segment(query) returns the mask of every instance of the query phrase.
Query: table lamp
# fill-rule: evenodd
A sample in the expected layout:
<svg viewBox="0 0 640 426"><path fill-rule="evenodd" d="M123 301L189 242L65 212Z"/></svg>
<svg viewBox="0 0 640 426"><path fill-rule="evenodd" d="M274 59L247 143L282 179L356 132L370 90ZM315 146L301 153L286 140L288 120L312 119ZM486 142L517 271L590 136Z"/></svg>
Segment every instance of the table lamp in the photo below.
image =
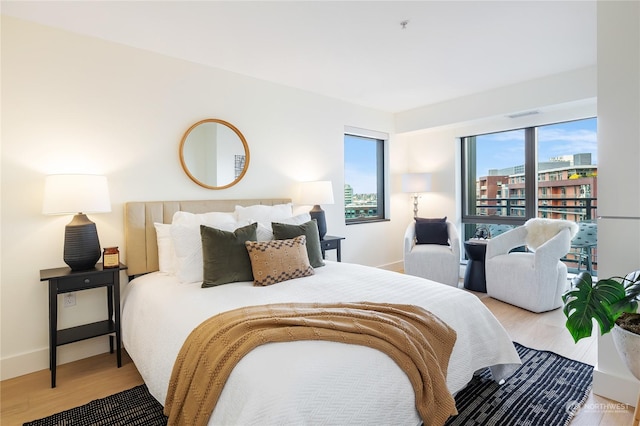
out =
<svg viewBox="0 0 640 426"><path fill-rule="evenodd" d="M65 226L64 249L63 261L74 271L85 270L94 268L101 255L100 246L95 223L88 219L85 213L99 213L111 211L107 180L105 176L76 174L46 176L42 214L75 214L71 222Z"/></svg>
<svg viewBox="0 0 640 426"><path fill-rule="evenodd" d="M413 193L414 219L417 218L418 210L418 199L420 193L429 192L431 189L431 173L407 173L402 176L402 191L406 193Z"/></svg>
<svg viewBox="0 0 640 426"><path fill-rule="evenodd" d="M326 223L325 212L320 206L320 204L333 204L334 200L331 181L311 181L309 182L300 182L300 192L299 203L305 205L303 204L313 205L313 208L309 212L312 219L316 219L320 237L321 241L326 234L327 228Z"/></svg>

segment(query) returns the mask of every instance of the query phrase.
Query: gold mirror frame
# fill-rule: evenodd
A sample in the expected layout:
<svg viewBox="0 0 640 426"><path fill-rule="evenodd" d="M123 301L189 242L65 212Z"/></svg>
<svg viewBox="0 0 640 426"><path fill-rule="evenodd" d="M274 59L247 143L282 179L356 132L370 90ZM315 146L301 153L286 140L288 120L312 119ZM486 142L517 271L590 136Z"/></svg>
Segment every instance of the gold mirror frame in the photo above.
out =
<svg viewBox="0 0 640 426"><path fill-rule="evenodd" d="M192 125L185 133L180 143L179 152L180 160L182 168L192 181L201 186L209 189L218 190L228 188L238 183L245 175L249 165L250 159L250 154L248 145L246 140L242 133L232 124L220 119L204 119ZM243 168L240 174L234 180L227 184L221 185L211 185L199 179L190 171L185 159L185 145L191 132L197 127L207 123L215 123L226 126L234 132L238 137L244 149L245 158Z"/></svg>

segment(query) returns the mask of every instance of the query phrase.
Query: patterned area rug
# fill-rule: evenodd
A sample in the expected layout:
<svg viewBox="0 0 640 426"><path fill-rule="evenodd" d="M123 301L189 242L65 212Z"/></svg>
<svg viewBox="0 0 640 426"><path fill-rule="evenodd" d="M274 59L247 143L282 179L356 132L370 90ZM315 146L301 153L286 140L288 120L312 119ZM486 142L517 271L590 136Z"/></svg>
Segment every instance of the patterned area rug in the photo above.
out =
<svg viewBox="0 0 640 426"><path fill-rule="evenodd" d="M78 407L35 421L24 423L24 426L112 426L127 426L131 425L138 426L163 426L167 424L167 419L163 414L163 407L148 391L146 385L141 385L131 389L100 399L92 401L85 405Z"/></svg>
<svg viewBox="0 0 640 426"><path fill-rule="evenodd" d="M523 363L519 370L501 386L494 382L488 369L482 371L455 397L459 415L450 419L446 425L498 425L503 426L514 425L567 425L586 399L591 388L593 367L546 351L539 351L514 343ZM166 425L167 420L162 411L162 407L149 393L144 384L131 389L43 419L27 422L24 426L45 426L134 425L147 426Z"/></svg>
<svg viewBox="0 0 640 426"><path fill-rule="evenodd" d="M492 380L490 370L486 369L477 374L467 386L456 395L456 406L459 412L458 416L450 418L446 425L498 425L502 426L517 425L567 425L587 399L592 384L593 366L566 358L552 352L534 350L515 343L514 344L524 364L501 386Z"/></svg>

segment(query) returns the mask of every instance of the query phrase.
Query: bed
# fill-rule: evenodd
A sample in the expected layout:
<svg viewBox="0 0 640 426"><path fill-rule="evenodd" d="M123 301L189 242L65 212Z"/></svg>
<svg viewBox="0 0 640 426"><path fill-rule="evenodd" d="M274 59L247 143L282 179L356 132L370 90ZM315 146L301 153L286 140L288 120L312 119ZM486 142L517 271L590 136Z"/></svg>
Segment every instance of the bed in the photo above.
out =
<svg viewBox="0 0 640 426"><path fill-rule="evenodd" d="M183 283L174 274L159 272L158 243L155 224L169 224L177 211L196 213L234 211L235 206L276 206L288 203L288 199L143 202L127 203L125 210L126 256L129 274L135 276L124 290L122 320L123 343L151 393L163 405L174 362L185 340L194 328L213 315L244 306L284 303L378 302L417 305L432 312L455 330L458 336L447 368L446 387L453 394L462 389L477 370L490 366L495 380L506 379L519 366L520 360L506 331L476 296L465 291L416 277L360 265L325 261L325 266L314 268L314 275L283 281L271 286L255 287L252 281L241 281L204 289L199 282ZM296 341L258 346L241 359L231 373L209 419L209 424L251 425L256 424L395 424L420 425L422 421L416 409L414 391L406 375L389 356L370 347L325 341Z"/></svg>

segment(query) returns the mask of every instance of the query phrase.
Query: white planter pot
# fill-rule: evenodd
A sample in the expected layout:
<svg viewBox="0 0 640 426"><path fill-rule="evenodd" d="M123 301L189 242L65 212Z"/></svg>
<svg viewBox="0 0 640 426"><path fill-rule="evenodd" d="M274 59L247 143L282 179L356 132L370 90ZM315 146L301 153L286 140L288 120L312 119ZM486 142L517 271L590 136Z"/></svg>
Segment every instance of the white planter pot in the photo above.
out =
<svg viewBox="0 0 640 426"><path fill-rule="evenodd" d="M615 346L622 359L623 359L627 367L633 374L636 378L640 380L640 335L633 333L622 328L617 325L615 325L611 332Z"/></svg>

